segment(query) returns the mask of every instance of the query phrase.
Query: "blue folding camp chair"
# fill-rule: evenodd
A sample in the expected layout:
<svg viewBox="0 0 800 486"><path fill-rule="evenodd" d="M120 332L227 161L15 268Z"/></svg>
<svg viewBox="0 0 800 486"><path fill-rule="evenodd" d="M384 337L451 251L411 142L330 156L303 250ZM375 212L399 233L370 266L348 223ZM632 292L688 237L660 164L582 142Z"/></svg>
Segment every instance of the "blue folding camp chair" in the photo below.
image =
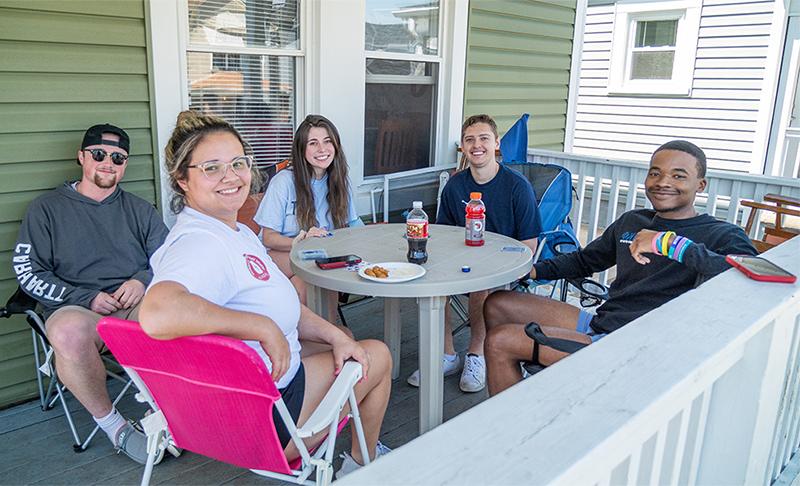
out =
<svg viewBox="0 0 800 486"><path fill-rule="evenodd" d="M572 185L572 175L566 168L553 164L530 163L527 159L528 134L527 129L528 114L524 114L502 138L500 146L503 164L522 174L532 183L540 216L542 231L538 236L537 252L534 256L534 262L547 260L562 254L576 251L581 247L569 216L572 208L573 196L577 201L577 195ZM560 287L560 301L567 301L569 285L574 285L580 292L580 302L582 307L590 307L598 305L608 298L608 289L595 280L584 278L582 279L565 279L553 283L550 298L555 294L556 289ZM535 322L526 325L525 332L535 343L534 356L538 355L538 346L543 345L571 353L576 351L586 345L566 340L547 337ZM551 282L535 281L527 279L519 282L515 289L522 291L531 291L537 287ZM535 358L532 362L520 362L524 374L531 375L541 370L542 367Z"/></svg>
<svg viewBox="0 0 800 486"><path fill-rule="evenodd" d="M569 216L572 208L573 198L578 199L572 184L572 176L569 170L559 165L527 162L528 133L527 128L528 114L523 114L501 139L502 164L523 174L532 184L541 221L542 232L538 236L538 245L534 261L547 260L561 254L574 252L581 247ZM588 307L597 305L607 298L607 288L598 282L590 279L575 279L559 282L561 291L560 298L565 302L570 284L579 289L581 294L581 306ZM520 283L522 289L527 290L547 282L524 281ZM558 285L554 284L552 288L554 293Z"/></svg>
<svg viewBox="0 0 800 486"><path fill-rule="evenodd" d="M533 187L540 216L542 231L538 237L537 253L533 256L535 262L551 259L561 254L574 252L581 247L569 216L572 208L574 194L570 172L564 167L553 164L526 163L505 163L508 167L521 173L530 181ZM551 296L560 288L560 299L565 302L570 284L579 289L581 294L581 306L588 307L597 305L607 298L607 289L600 283L590 279L571 279L567 281L560 281L553 284ZM526 290L550 282L525 280L521 284L521 289Z"/></svg>

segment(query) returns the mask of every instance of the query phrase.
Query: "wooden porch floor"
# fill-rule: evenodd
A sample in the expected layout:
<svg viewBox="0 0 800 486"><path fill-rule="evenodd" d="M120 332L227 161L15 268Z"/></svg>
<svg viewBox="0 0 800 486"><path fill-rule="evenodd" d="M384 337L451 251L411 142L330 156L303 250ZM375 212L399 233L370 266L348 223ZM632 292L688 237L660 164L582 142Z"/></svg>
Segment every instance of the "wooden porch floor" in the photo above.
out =
<svg viewBox="0 0 800 486"><path fill-rule="evenodd" d="M125 457L116 454L101 431L85 452L77 454L72 451L72 441L68 426L59 407L43 412L36 401L0 411L0 485L35 484L138 484L144 468ZM392 393L380 440L395 449L418 436L418 390L408 385L405 380L418 366L418 333L416 307L412 300L404 300L401 305L403 334L400 378L393 383ZM167 455L162 463L154 468L151 484L283 484L277 481L261 477L242 469L212 460L190 452L185 452L179 459ZM374 299L350 306L345 312L346 319L357 338L382 338L382 300ZM445 378L444 415L447 420L487 398L486 390L473 394L465 394L458 388L459 374ZM81 437L85 437L95 425L90 416L69 394L68 402ZM140 419L146 407L135 401L130 390L117 407L127 417ZM463 354L468 344L469 332L461 332L456 337L456 348ZM349 450L350 435L346 431L338 441L337 454L342 450ZM340 466L338 458L334 467Z"/></svg>

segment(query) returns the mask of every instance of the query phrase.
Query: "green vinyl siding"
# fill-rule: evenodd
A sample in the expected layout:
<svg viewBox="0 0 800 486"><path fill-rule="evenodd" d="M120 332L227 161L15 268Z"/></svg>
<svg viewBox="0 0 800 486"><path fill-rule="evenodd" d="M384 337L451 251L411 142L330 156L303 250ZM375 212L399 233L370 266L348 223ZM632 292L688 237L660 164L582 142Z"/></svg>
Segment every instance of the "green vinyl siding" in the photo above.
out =
<svg viewBox="0 0 800 486"><path fill-rule="evenodd" d="M529 113L529 146L561 151L564 145L569 80L576 4L576 0L470 0L470 7L464 112L464 117L474 114L487 113L494 117L502 135L524 113Z"/></svg>
<svg viewBox="0 0 800 486"><path fill-rule="evenodd" d="M33 199L67 180L80 178L80 170L75 160L83 132L93 124L108 122L124 128L131 137L131 155L122 186L129 191L155 203L158 194L153 130L151 125L152 111L144 0L0 0L0 306L17 288L10 261L20 222ZM30 330L22 318L0 319L0 407L34 397L36 392Z"/></svg>

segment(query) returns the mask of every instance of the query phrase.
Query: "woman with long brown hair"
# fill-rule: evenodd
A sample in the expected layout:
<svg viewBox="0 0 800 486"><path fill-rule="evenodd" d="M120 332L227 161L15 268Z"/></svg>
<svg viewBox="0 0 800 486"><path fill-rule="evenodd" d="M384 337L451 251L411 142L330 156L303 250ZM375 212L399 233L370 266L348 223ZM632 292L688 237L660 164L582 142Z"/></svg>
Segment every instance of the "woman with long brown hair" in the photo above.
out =
<svg viewBox="0 0 800 486"><path fill-rule="evenodd" d="M291 167L278 173L271 181L254 219L262 228L262 241L270 251L270 255L285 275L290 278L300 296L301 301L305 301L305 284L292 272L289 262L289 253L294 242L309 237L326 237L332 229L364 225L356 213L348 173L348 163L342 148L339 132L331 121L320 115L308 115L298 127L293 140ZM333 308L328 310L328 319L334 320L336 299L328 299Z"/></svg>

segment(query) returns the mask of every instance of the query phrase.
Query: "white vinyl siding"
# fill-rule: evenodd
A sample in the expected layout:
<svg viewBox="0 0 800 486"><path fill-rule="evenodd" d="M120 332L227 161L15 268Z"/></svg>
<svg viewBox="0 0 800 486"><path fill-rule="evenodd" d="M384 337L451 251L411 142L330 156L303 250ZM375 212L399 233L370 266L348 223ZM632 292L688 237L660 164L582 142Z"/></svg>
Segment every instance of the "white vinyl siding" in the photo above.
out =
<svg viewBox="0 0 800 486"><path fill-rule="evenodd" d="M703 0L691 95L683 98L664 97L608 96L614 5L589 6L587 10L573 144L574 153L647 162L653 150L666 141L678 138L690 140L706 150L710 168L747 172L751 169L758 117L762 96L762 86L767 75L767 60L774 6L772 1Z"/></svg>

